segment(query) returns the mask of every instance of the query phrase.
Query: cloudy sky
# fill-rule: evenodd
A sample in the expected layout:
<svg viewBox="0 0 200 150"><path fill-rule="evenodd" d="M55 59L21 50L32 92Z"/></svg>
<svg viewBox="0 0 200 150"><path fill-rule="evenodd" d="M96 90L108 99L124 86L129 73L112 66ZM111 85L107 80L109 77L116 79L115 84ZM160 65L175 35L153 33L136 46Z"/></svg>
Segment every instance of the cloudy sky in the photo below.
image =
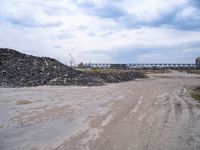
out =
<svg viewBox="0 0 200 150"><path fill-rule="evenodd" d="M193 63L195 58L200 56L200 0L0 0L0 47L14 48L22 52L39 56L48 56L53 57L65 63L69 62L69 53L71 53L77 62L93 63L97 62L106 63Z"/></svg>

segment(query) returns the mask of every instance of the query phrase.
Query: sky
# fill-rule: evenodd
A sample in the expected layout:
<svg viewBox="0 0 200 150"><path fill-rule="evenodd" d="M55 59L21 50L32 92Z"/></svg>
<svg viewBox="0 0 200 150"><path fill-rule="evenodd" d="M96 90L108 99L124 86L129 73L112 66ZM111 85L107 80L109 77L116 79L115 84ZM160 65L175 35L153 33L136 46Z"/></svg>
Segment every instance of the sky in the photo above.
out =
<svg viewBox="0 0 200 150"><path fill-rule="evenodd" d="M0 47L5 48L12 48L24 53L39 56L46 56L55 58L68 65L71 58L68 54L72 55L77 63L83 62L84 63L194 63L196 57L200 57L200 0L0 0Z"/></svg>

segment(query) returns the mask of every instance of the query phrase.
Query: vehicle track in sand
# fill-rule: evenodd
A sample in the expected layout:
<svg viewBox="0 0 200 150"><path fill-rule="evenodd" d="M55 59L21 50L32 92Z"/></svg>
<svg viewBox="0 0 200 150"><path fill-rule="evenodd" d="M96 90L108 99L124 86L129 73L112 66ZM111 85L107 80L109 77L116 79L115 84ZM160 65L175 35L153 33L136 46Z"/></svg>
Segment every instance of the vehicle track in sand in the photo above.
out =
<svg viewBox="0 0 200 150"><path fill-rule="evenodd" d="M149 79L145 79L128 82L107 85L99 87L48 87L20 88L0 89L0 149L10 150L11 149L33 149L78 150L100 150L104 149L109 150L172 150L200 150L200 109L197 104L190 96L190 90L194 87L200 85L200 76L197 76L183 73L173 72L172 73L151 75ZM32 102L22 105L16 105L21 100Z"/></svg>

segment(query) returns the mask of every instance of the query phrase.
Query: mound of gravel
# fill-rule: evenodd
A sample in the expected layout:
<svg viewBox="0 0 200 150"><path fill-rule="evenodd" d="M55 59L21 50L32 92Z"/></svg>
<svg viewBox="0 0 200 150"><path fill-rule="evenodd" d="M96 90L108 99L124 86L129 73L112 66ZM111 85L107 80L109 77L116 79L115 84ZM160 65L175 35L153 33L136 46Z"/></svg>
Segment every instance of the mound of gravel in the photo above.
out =
<svg viewBox="0 0 200 150"><path fill-rule="evenodd" d="M45 57L37 57L29 55L23 54L15 50L7 49L2 49L1 47L0 52L0 86L7 87L13 87L20 86L18 87L30 86L34 86L43 85L47 84L50 80L60 77L64 77L65 76L71 78L75 77L78 73L79 75L81 73L61 63L54 59Z"/></svg>
<svg viewBox="0 0 200 150"><path fill-rule="evenodd" d="M139 72L131 72L133 71L125 72L114 72L110 73L92 72L81 72L74 69L65 65L54 59L46 57L39 57L23 54L15 50L3 48L0 48L0 87L26 87L44 85L85 85L89 86L98 85L102 85L106 83L119 82L133 80L136 78L145 78L146 76Z"/></svg>
<svg viewBox="0 0 200 150"><path fill-rule="evenodd" d="M90 71L88 72L83 72L82 74L78 74L75 78L69 78L71 79L64 77L57 78L53 80L52 80L47 84L52 85L79 85L96 86L103 85L106 83L116 83L120 82L129 81L133 80L137 78L147 78L147 76L140 72L130 71L126 72L124 71L108 72Z"/></svg>
<svg viewBox="0 0 200 150"><path fill-rule="evenodd" d="M116 71L118 70L111 72L107 71L109 72L101 72L95 71L87 72L83 75L89 78L97 78L97 77L101 79L102 82L107 83L116 83L120 82L133 80L137 78L144 78L148 77L144 74L140 72L134 71Z"/></svg>

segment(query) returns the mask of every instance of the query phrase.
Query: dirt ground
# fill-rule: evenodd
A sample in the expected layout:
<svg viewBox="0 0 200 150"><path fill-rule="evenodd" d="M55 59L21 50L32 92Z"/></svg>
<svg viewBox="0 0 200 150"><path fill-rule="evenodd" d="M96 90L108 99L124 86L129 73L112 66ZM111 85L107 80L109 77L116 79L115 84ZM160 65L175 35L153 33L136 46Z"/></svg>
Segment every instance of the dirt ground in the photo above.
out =
<svg viewBox="0 0 200 150"><path fill-rule="evenodd" d="M195 87L200 85L200 75L173 72L164 74L151 74L149 79L141 79L135 81L111 84L97 87L81 87L71 86L67 87L61 86L47 86L27 88L0 88L0 150L48 150L52 149L59 150L149 150L200 150L200 108L198 103L190 98L190 90Z"/></svg>

